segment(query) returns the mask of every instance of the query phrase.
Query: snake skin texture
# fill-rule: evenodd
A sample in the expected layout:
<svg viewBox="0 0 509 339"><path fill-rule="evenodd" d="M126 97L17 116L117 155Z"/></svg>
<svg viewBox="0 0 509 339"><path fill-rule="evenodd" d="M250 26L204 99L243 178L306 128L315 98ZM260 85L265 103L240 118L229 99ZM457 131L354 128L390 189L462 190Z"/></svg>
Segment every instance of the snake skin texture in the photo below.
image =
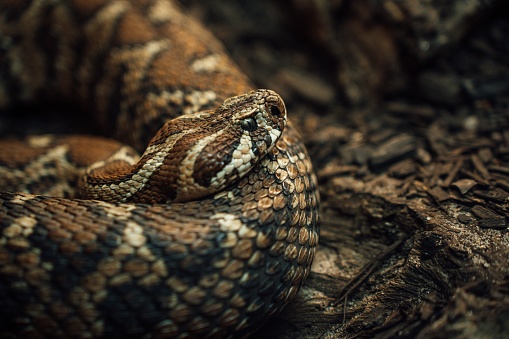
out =
<svg viewBox="0 0 509 339"><path fill-rule="evenodd" d="M100 137L37 135L23 141L0 141L0 244L0 337L53 338L131 337L218 338L248 336L295 297L309 273L318 239L318 189L311 163L301 139L289 121L274 147L244 176L216 193L188 202L157 203L111 202L76 198L75 185L58 181L65 175L65 182L79 182L79 174L67 171L68 167L85 167L98 160L123 158L136 162L135 150L142 153L163 124L179 116L218 109L231 98L251 91L255 87L227 56L221 44L196 21L183 14L173 2L162 0L117 1L113 0L0 0L0 114L10 115L13 108L63 103L78 108L64 113L62 119L72 118L78 112L102 134L119 140L122 144ZM22 150L7 158L3 150L18 147ZM10 192L12 186L23 187L17 192Z"/></svg>

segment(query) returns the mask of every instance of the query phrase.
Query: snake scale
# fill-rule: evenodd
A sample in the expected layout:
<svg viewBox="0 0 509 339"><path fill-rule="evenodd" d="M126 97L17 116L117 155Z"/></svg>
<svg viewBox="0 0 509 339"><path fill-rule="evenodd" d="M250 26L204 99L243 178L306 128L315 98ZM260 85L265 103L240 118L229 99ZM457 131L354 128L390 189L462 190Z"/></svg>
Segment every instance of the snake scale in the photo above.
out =
<svg viewBox="0 0 509 339"><path fill-rule="evenodd" d="M318 238L318 185L302 140L286 117L285 105L275 92L257 89L227 56L221 44L195 20L183 14L175 3L165 0L8 0L0 2L0 109L4 118L24 109L46 108L59 103L70 104L75 110L64 110L59 119L71 119L78 115L93 123L96 132L116 139L120 142L97 136L67 135L31 135L22 141L10 138L0 143L0 338L172 337L179 338L248 336L295 297L310 270ZM139 161L133 149L144 154Z"/></svg>

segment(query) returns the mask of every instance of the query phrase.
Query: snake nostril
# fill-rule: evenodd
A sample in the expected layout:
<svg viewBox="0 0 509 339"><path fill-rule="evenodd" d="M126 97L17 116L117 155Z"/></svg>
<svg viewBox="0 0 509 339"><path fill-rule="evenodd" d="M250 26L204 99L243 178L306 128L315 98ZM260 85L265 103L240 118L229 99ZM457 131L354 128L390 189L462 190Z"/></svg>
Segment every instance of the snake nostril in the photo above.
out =
<svg viewBox="0 0 509 339"><path fill-rule="evenodd" d="M275 106L271 106L269 110L270 110L271 114L275 116L280 116L282 113L280 109L278 108L280 107Z"/></svg>

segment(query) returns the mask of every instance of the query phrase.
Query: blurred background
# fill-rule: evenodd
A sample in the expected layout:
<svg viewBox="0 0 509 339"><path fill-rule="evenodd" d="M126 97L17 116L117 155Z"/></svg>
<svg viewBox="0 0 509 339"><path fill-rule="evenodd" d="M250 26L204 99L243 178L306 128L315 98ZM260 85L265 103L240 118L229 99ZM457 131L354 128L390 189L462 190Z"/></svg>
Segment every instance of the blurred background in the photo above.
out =
<svg viewBox="0 0 509 339"><path fill-rule="evenodd" d="M233 58L258 87L274 89L285 99L290 117L298 127L307 145L318 176L322 199L321 238L311 277L295 301L278 318L268 323L255 338L424 337L444 338L451 337L503 337L509 331L509 239L507 233L509 187L509 3L498 0L458 0L444 1L422 0L287 0L275 1L222 0L181 0L186 10L206 24L223 42Z"/></svg>

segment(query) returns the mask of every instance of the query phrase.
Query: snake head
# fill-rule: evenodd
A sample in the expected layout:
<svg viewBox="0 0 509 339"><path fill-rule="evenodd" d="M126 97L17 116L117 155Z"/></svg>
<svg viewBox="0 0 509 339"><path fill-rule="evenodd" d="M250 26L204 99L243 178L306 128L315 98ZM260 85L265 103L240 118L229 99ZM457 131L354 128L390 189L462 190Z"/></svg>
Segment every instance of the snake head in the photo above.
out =
<svg viewBox="0 0 509 339"><path fill-rule="evenodd" d="M259 161L269 153L279 139L286 125L287 115L285 104L279 95L273 91L265 89L259 89L243 95L233 97L224 101L211 115L215 120L225 122L217 136L203 149L195 162L195 172L193 176L196 183L203 187L209 187L212 193L218 191L247 174Z"/></svg>
<svg viewBox="0 0 509 339"><path fill-rule="evenodd" d="M82 191L82 197L111 201L129 201L145 203L181 202L193 200L216 193L244 176L269 153L281 136L286 124L286 108L280 96L273 91L261 89L227 99L215 110L204 111L179 117L168 122L160 129L149 145L138 163L121 169L116 175L109 170L110 166L106 164L88 171Z"/></svg>
<svg viewBox="0 0 509 339"><path fill-rule="evenodd" d="M279 95L273 91L264 89L260 89L246 94L230 98L224 101L218 110L227 116L231 116L232 125L229 128L232 134L240 139L244 138L246 143L250 144L250 148L254 155L261 154L260 158L267 154L275 144L281 135L287 120L286 108L283 101Z"/></svg>

